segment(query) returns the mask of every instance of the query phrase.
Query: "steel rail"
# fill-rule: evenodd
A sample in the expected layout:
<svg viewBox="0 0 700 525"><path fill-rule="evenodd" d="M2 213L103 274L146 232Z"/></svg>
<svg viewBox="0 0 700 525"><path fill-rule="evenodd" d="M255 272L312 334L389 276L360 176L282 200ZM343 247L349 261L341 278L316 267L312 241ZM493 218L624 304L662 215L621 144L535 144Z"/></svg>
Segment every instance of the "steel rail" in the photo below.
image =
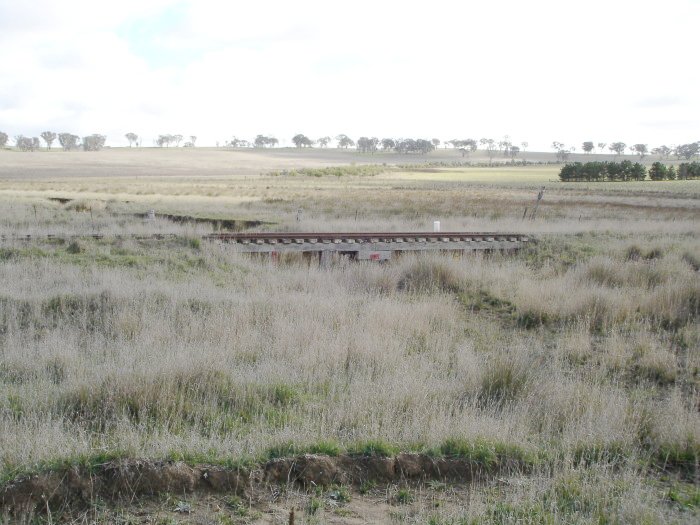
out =
<svg viewBox="0 0 700 525"><path fill-rule="evenodd" d="M240 233L218 233L203 235L203 239L229 241L241 240L296 239L311 239L324 240L343 239L366 240L376 239L419 238L424 239L461 238L510 238L514 237L520 240L528 240L528 234L503 232L337 232L278 232Z"/></svg>

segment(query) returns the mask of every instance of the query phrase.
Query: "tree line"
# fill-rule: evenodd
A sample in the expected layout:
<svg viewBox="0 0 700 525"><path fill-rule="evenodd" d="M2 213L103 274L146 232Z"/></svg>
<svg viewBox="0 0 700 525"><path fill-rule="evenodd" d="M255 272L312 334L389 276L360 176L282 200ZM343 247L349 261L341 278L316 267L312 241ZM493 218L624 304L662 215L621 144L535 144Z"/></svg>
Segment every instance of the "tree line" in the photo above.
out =
<svg viewBox="0 0 700 525"><path fill-rule="evenodd" d="M101 134L94 134L83 137L69 133L57 133L50 131L44 131L39 135L44 142L46 149L51 150L56 140L64 151L83 149L85 151L100 151L105 145L107 137ZM14 139L16 148L21 151L35 151L41 149L41 142L39 137L27 137L23 135L16 135ZM169 147L174 144L178 148L185 137L178 134L162 134L154 142L157 147ZM141 145L142 140L136 133L130 132L125 134L129 147ZM6 147L9 141L9 137L5 132L0 132L0 148ZM183 147L195 147L197 136L190 136L188 141L184 142Z"/></svg>
<svg viewBox="0 0 700 525"><path fill-rule="evenodd" d="M59 144L64 151L76 150L81 148L85 151L98 151L104 147L106 140L106 136L99 134L94 134L80 138L79 136L69 133L57 133L49 131L41 132L41 137L45 143L47 149L51 150L53 144L57 139ZM16 148L21 151L35 151L40 149L41 145L39 137L27 137L23 135L18 135L14 137ZM0 131L0 148L6 147L9 140L8 134Z"/></svg>
<svg viewBox="0 0 700 525"><path fill-rule="evenodd" d="M649 174L649 179L655 181L666 180L685 180L700 179L700 162L681 163L677 166L667 165L660 162L654 162L648 169L643 165L637 162L633 163L627 159L620 162L577 162L565 164L561 169L559 175L560 180L564 182L595 182L608 181L612 182L625 181L644 181Z"/></svg>
<svg viewBox="0 0 700 525"><path fill-rule="evenodd" d="M623 155L627 149L632 154L639 156L640 160L644 159L649 153L656 155L664 159L668 159L674 155L678 160L682 159L689 160L700 154L700 141L670 147L666 145L661 145L650 150L647 144L639 143L628 146L625 142L618 141L610 143L600 142L586 141L581 144L581 149L586 155L596 151L602 152L606 149L616 156ZM557 158L562 162L568 160L569 154L577 150L575 146L567 147L561 142L554 141L551 146L557 154Z"/></svg>
<svg viewBox="0 0 700 525"><path fill-rule="evenodd" d="M518 155L528 149L528 142L521 142L516 146L507 134L500 140L486 137L479 139L452 139L443 143L439 138L425 139L401 139L369 137L363 136L355 141L344 133L334 137L339 149L355 148L362 153L374 153L380 150L424 154L432 151L442 144L446 147L450 146L460 151L463 157L467 157L478 149L483 149L491 163L496 156L501 155L515 162ZM586 154L608 151L616 156L623 155L627 149L642 160L649 154L656 155L665 160L673 156L680 160L689 160L700 155L700 141L672 146L663 145L650 149L647 144L640 143L629 145L621 141L608 143L602 142L584 141L579 149ZM41 148L41 138L49 151L56 140L64 150L82 149L86 151L96 151L105 147L106 135L94 134L81 138L74 134L45 131L38 137L28 137L21 135L14 137L16 149L23 151L35 151ZM244 148L248 147L263 148L279 146L279 140L273 136L258 134L253 141L235 138L224 143L225 147ZM197 136L191 135L187 141L182 134L161 134L153 141L156 147L196 147ZM313 140L301 133L294 136L291 140L297 148L328 147L332 140L329 135ZM558 141L553 141L552 146L558 162L568 162L571 153L577 151L576 146L568 146ZM124 135L130 146L142 146L143 139L135 133L131 132ZM8 135L0 131L0 148L6 147L9 141Z"/></svg>

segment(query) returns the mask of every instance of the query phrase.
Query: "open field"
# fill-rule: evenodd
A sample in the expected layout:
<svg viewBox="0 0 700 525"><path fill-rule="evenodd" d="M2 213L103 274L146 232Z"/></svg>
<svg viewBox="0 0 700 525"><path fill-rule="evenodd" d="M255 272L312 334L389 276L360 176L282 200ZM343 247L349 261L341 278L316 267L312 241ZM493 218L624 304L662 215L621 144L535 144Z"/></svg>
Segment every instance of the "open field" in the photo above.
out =
<svg viewBox="0 0 700 525"><path fill-rule="evenodd" d="M97 153L0 153L0 234L106 235L104 239L5 241L0 245L0 479L7 482L33 472L81 473L98 485L114 467L136 459L175 461L178 469L205 465L244 474L247 490L185 494L178 483L149 487L161 495L128 501L85 489L48 495L38 508L19 515L28 522L215 523L287 523L290 508L296 508L296 523L696 523L700 515L700 228L700 181L568 184L556 182L556 166L472 168L397 167L393 165L462 159L452 151L409 160L339 151L108 150ZM439 219L445 230L533 232L539 243L515 255L410 256L383 265L346 263L322 270L291 257L278 262L245 257L198 239L216 226L172 217L238 221L235 227L291 231L427 230ZM269 475L282 460L309 452L352 465L329 482L301 487L291 478ZM470 475L451 476L434 472L425 480L395 459L403 451L411 461L464 462ZM347 165L348 175L319 177L281 172L302 168ZM175 233L176 237L156 242L117 237L133 233ZM387 163L374 175L353 175L353 165ZM543 184L547 191L534 219L530 219L537 191ZM373 461L390 469L383 474L353 467ZM152 223L141 217L151 207L162 215ZM62 502L83 498L82 505L64 506Z"/></svg>

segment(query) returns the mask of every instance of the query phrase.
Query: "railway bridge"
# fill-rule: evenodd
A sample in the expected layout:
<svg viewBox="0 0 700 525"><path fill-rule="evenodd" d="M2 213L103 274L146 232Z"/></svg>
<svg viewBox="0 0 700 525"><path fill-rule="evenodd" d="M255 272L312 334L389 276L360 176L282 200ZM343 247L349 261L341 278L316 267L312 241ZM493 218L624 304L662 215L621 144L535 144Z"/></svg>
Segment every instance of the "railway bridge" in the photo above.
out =
<svg viewBox="0 0 700 525"><path fill-rule="evenodd" d="M206 235L202 238L231 248L238 252L256 254L268 254L273 257L286 253L303 253L318 256L322 265L331 261L333 257L346 256L355 260L385 261L390 259L394 253L429 251L440 252L445 251L462 252L479 250L484 251L512 251L521 248L531 240L527 235L515 233L471 232L350 232L344 233L322 232L303 233L291 232L272 232L248 233L219 233Z"/></svg>

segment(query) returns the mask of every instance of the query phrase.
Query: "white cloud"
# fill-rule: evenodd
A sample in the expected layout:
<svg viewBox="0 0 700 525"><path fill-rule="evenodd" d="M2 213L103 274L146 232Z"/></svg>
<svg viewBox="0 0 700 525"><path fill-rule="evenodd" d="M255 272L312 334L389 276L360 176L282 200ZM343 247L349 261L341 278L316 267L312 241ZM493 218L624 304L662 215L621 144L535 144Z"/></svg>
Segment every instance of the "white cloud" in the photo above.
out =
<svg viewBox="0 0 700 525"><path fill-rule="evenodd" d="M428 4L408 1L358 2L341 6L325 1L246 3L210 0L93 2L80 0L64 4L35 0L31 8L0 0L0 128L11 134L36 134L47 128L81 134L104 132L112 144L122 144L124 132L134 131L149 139L164 132L199 135L201 144L271 132L284 141L299 131L314 136L347 133L351 135L469 137L510 135L515 141L528 140L532 146L546 147L553 139L575 144L585 140L667 143L697 140L700 127L699 75L694 56L694 26L700 13L698 1L672 0L664 3L631 1L574 3L548 0L484 2L437 0Z"/></svg>

